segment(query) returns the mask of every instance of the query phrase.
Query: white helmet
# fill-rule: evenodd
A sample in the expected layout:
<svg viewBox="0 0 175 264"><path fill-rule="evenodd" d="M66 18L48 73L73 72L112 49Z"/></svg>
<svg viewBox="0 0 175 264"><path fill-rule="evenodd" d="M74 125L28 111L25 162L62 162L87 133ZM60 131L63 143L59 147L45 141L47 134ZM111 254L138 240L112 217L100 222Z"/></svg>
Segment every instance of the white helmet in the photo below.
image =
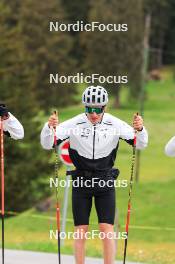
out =
<svg viewBox="0 0 175 264"><path fill-rule="evenodd" d="M90 86L86 88L82 96L82 103L87 106L105 106L108 102L108 94L107 92L103 87L99 86Z"/></svg>

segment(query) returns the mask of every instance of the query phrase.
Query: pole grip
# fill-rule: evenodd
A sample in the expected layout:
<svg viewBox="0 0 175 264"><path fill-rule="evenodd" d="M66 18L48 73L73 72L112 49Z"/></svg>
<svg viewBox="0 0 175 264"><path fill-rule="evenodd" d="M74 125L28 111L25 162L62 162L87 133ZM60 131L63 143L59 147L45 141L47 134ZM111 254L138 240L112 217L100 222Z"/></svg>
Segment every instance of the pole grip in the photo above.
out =
<svg viewBox="0 0 175 264"><path fill-rule="evenodd" d="M56 131L56 127L53 127L54 133L54 146L56 147L57 146L57 142ZM53 114L57 115L57 110L55 110L54 109Z"/></svg>
<svg viewBox="0 0 175 264"><path fill-rule="evenodd" d="M137 139L137 132L138 131L134 130L134 147L136 147ZM137 111L136 113L137 117L139 114Z"/></svg>

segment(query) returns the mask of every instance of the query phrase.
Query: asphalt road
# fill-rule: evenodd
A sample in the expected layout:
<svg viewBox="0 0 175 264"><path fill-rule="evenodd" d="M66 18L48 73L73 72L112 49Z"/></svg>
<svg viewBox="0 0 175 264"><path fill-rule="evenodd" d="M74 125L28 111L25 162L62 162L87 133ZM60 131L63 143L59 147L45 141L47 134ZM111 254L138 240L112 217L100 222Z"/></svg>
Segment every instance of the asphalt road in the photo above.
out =
<svg viewBox="0 0 175 264"><path fill-rule="evenodd" d="M9 250L5 250L5 264L58 264L58 259L56 254L44 253L27 251ZM74 258L73 256L69 256L63 255L61 259L63 264L73 264L75 263ZM86 264L103 264L103 260L102 259L86 258ZM132 262L127 262L127 264L142 264L137 262L137 263ZM122 261L116 261L115 264L122 264ZM2 255L0 255L0 263L2 263L1 261Z"/></svg>

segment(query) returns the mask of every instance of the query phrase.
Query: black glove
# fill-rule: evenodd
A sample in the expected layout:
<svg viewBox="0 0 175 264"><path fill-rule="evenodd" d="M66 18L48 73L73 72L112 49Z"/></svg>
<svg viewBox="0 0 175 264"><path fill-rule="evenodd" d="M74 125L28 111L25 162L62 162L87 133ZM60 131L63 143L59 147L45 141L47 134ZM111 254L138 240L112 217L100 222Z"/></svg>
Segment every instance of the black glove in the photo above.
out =
<svg viewBox="0 0 175 264"><path fill-rule="evenodd" d="M116 168L112 168L111 171L111 175L115 181L117 179L120 173L119 169Z"/></svg>
<svg viewBox="0 0 175 264"><path fill-rule="evenodd" d="M8 116L8 110L5 104L1 102L0 103L0 116L3 117Z"/></svg>

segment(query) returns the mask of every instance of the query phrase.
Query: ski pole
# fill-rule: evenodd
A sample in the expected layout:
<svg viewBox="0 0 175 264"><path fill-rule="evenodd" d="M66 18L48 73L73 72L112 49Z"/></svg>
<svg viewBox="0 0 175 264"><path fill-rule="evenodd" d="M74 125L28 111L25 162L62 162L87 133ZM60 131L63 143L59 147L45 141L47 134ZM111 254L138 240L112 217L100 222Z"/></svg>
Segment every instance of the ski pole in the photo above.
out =
<svg viewBox="0 0 175 264"><path fill-rule="evenodd" d="M0 136L1 152L1 211L2 227L2 264L4 264L4 214L5 216L4 209L4 141L3 126L2 117L0 117Z"/></svg>
<svg viewBox="0 0 175 264"><path fill-rule="evenodd" d="M57 232L58 249L58 263L61 264L61 249L60 232L60 207L58 193L58 185L56 188L56 212L57 226L57 230L58 234ZM56 127L53 127L54 135L54 142L55 158L55 181L58 182L58 157L57 142L56 131ZM57 115L57 111L54 111L54 114Z"/></svg>
<svg viewBox="0 0 175 264"><path fill-rule="evenodd" d="M136 130L134 134L133 149L132 159L131 172L130 182L129 193L129 197L128 204L127 215L125 231L127 235L127 238L125 239L124 254L123 264L125 264L126 260L127 247L128 241L129 225L130 220L131 204L131 198L133 183L133 179L135 163L136 151L136 135L137 131ZM137 114L138 116L138 113Z"/></svg>

